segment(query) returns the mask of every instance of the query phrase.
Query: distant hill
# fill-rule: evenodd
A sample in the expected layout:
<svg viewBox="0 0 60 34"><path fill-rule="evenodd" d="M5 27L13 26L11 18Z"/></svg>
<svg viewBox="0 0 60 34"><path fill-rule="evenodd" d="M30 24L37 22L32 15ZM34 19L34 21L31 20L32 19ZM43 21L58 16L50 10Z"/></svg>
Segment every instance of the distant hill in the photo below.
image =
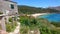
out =
<svg viewBox="0 0 60 34"><path fill-rule="evenodd" d="M51 9L55 9L60 11L60 6L56 6L58 7L50 7Z"/></svg>
<svg viewBox="0 0 60 34"><path fill-rule="evenodd" d="M40 13L60 13L60 11L54 9L46 8L42 8L38 7L40 8L28 6L22 5L18 5L18 7L19 13L28 14Z"/></svg>
<svg viewBox="0 0 60 34"><path fill-rule="evenodd" d="M28 14L35 13L41 13L43 9L42 8L38 8L29 6L19 5L18 8L20 14L20 12Z"/></svg>

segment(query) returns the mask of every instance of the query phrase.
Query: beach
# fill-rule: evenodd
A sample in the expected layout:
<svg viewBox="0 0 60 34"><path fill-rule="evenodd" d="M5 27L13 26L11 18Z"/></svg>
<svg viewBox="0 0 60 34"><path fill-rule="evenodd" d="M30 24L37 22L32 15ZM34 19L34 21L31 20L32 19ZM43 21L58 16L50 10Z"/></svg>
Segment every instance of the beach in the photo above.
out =
<svg viewBox="0 0 60 34"><path fill-rule="evenodd" d="M49 14L47 13L37 13L35 14L31 14L31 16L36 17L43 15Z"/></svg>

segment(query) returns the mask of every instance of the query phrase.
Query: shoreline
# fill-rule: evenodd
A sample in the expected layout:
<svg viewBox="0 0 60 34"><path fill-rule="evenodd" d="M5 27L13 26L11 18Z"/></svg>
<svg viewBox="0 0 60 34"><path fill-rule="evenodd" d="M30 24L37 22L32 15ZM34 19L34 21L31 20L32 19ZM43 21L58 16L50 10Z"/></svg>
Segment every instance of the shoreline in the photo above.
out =
<svg viewBox="0 0 60 34"><path fill-rule="evenodd" d="M48 14L50 13L37 13L35 14L31 14L31 16L36 17Z"/></svg>

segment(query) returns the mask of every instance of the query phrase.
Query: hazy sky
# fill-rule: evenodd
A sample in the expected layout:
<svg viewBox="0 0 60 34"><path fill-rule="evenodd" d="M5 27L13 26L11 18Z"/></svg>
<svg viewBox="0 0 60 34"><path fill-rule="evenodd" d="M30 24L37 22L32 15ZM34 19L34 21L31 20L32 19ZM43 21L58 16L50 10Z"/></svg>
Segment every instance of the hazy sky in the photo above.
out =
<svg viewBox="0 0 60 34"><path fill-rule="evenodd" d="M60 6L60 0L12 0L18 3L18 5L24 5L37 7L45 7L56 6Z"/></svg>

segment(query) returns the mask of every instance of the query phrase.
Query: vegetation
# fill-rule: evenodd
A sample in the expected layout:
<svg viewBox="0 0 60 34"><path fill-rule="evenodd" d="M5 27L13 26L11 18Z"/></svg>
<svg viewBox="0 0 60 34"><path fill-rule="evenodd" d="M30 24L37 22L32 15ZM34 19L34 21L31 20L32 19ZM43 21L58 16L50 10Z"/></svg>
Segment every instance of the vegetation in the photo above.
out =
<svg viewBox="0 0 60 34"><path fill-rule="evenodd" d="M14 31L15 27L16 28L17 23L14 22L14 25L11 23L6 24L6 30L7 32L11 32Z"/></svg>
<svg viewBox="0 0 60 34"><path fill-rule="evenodd" d="M9 22L13 22L13 19L11 18L9 18Z"/></svg>
<svg viewBox="0 0 60 34"><path fill-rule="evenodd" d="M47 19L39 18L41 19L37 18L36 18L29 16L30 17L26 16L20 16L20 20L19 20L21 24L20 34L21 32L21 34L25 34L32 33L29 31L34 31L34 32L36 34L38 33L36 32L35 31L38 31L42 34L60 34L60 31L56 31L58 30L56 28L52 26L52 23L51 25Z"/></svg>
<svg viewBox="0 0 60 34"><path fill-rule="evenodd" d="M15 21L13 22L12 18L9 18L9 23L6 23L6 30L7 32L11 32L14 31L17 25L17 23Z"/></svg>
<svg viewBox="0 0 60 34"><path fill-rule="evenodd" d="M0 31L1 29L1 24L0 26Z"/></svg>
<svg viewBox="0 0 60 34"><path fill-rule="evenodd" d="M56 26L56 27L60 27L60 22L52 22L50 23Z"/></svg>
<svg viewBox="0 0 60 34"><path fill-rule="evenodd" d="M21 15L21 13L24 14L29 14L40 13L60 13L60 11L54 9L46 8L39 8L27 6L19 5L18 7L18 11Z"/></svg>
<svg viewBox="0 0 60 34"><path fill-rule="evenodd" d="M0 14L3 14L3 12L0 12Z"/></svg>

